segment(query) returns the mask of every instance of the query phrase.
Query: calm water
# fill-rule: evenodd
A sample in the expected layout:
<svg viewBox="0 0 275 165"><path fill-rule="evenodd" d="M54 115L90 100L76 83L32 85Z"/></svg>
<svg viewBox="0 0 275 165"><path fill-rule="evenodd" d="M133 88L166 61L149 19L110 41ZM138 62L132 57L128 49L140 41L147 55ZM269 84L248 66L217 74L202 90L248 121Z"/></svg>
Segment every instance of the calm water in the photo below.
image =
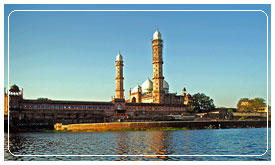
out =
<svg viewBox="0 0 275 165"><path fill-rule="evenodd" d="M35 132L26 133L10 134L10 149L12 153L24 155L58 155L62 154L79 155L146 155L259 155L265 152L267 143L266 139L267 133L267 128L244 128L240 129L226 129L204 130L191 130L169 131L135 131L78 133L33 133ZM220 157L204 157L192 156L193 157L159 156L136 157L130 156L92 157L78 157L52 156L48 157L44 156L34 157L13 156L5 149L5 156L5 160L184 160L267 160L271 160L270 139L271 130L269 127L269 151L264 156L258 157L228 157L224 156ZM7 147L7 141L8 137L5 132L5 148Z"/></svg>

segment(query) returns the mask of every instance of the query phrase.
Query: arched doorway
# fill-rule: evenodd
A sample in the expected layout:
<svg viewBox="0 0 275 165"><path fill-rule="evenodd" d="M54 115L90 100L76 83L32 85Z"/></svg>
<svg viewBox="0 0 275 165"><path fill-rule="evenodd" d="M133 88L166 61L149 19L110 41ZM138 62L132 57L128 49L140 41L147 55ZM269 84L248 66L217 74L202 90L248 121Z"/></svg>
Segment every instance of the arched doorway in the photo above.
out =
<svg viewBox="0 0 275 165"><path fill-rule="evenodd" d="M132 99L133 104L134 103L136 103L136 98L134 96Z"/></svg>

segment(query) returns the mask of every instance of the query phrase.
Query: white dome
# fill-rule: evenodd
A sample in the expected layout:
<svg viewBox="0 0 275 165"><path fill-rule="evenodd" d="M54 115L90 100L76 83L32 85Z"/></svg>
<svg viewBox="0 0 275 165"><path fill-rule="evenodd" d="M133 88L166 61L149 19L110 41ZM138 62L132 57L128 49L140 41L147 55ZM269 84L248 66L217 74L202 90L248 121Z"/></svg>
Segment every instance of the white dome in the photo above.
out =
<svg viewBox="0 0 275 165"><path fill-rule="evenodd" d="M168 85L167 81L164 80L163 83L163 89L169 89L169 83Z"/></svg>
<svg viewBox="0 0 275 165"><path fill-rule="evenodd" d="M131 93L135 93L138 92L138 88L139 88L141 93L141 89L140 85L136 85L138 86L135 86L131 92Z"/></svg>
<svg viewBox="0 0 275 165"><path fill-rule="evenodd" d="M123 57L121 56L120 51L116 57L116 61L123 61Z"/></svg>
<svg viewBox="0 0 275 165"><path fill-rule="evenodd" d="M159 29L157 29L153 36L153 40L161 40L161 35L159 31L157 30Z"/></svg>
<svg viewBox="0 0 275 165"><path fill-rule="evenodd" d="M153 83L148 77L147 79L142 85L142 91L143 93L152 92L153 88Z"/></svg>
<svg viewBox="0 0 275 165"><path fill-rule="evenodd" d="M163 83L163 89L165 92L166 93L170 92L169 91L169 83L168 85L167 81L164 80Z"/></svg>

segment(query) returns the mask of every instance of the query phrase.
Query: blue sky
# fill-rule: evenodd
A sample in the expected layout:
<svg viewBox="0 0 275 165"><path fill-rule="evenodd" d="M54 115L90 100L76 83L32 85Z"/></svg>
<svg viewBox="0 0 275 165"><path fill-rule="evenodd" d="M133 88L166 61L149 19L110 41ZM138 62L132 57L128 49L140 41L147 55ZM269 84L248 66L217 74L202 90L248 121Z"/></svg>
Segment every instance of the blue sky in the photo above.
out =
<svg viewBox="0 0 275 165"><path fill-rule="evenodd" d="M212 97L216 106L235 107L239 99L245 97L261 97L267 100L267 22L266 15L262 12L242 12L238 11L230 12L184 12L180 11L174 12L155 11L107 12L84 11L78 12L66 12L16 11L10 15L10 86L14 84L24 88L24 98L35 99L39 97L46 97L51 99L66 100L110 101L115 92L115 58L119 50L124 58L124 82L126 99L129 94L129 89L144 82L147 77L152 78L152 51L151 42L154 31L158 28L162 35L164 43L163 55L164 61L164 76L170 87L170 91L180 94L184 86L191 95L200 92ZM41 10L66 9L70 10L135 9L206 10L264 10L270 17L270 5L5 5L5 87L7 87L7 22L8 14L13 10Z"/></svg>

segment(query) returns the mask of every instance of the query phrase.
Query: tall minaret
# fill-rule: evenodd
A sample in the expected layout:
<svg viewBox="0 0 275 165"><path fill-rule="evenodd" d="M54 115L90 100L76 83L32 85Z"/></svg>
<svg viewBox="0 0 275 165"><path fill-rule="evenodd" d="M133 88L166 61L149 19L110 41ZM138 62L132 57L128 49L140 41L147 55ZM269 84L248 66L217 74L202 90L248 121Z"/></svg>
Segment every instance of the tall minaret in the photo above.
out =
<svg viewBox="0 0 275 165"><path fill-rule="evenodd" d="M116 87L115 98L122 99L124 99L124 95L123 80L124 80L123 73L123 59L120 53L121 52L119 52L116 58Z"/></svg>
<svg viewBox="0 0 275 165"><path fill-rule="evenodd" d="M163 63L162 56L163 40L162 42L160 31L159 33L158 29L157 29L153 36L152 44L153 52L153 63L152 61L153 67L153 75L154 73L152 80L153 78L153 103L164 103L164 99L163 82L164 80L162 67Z"/></svg>

